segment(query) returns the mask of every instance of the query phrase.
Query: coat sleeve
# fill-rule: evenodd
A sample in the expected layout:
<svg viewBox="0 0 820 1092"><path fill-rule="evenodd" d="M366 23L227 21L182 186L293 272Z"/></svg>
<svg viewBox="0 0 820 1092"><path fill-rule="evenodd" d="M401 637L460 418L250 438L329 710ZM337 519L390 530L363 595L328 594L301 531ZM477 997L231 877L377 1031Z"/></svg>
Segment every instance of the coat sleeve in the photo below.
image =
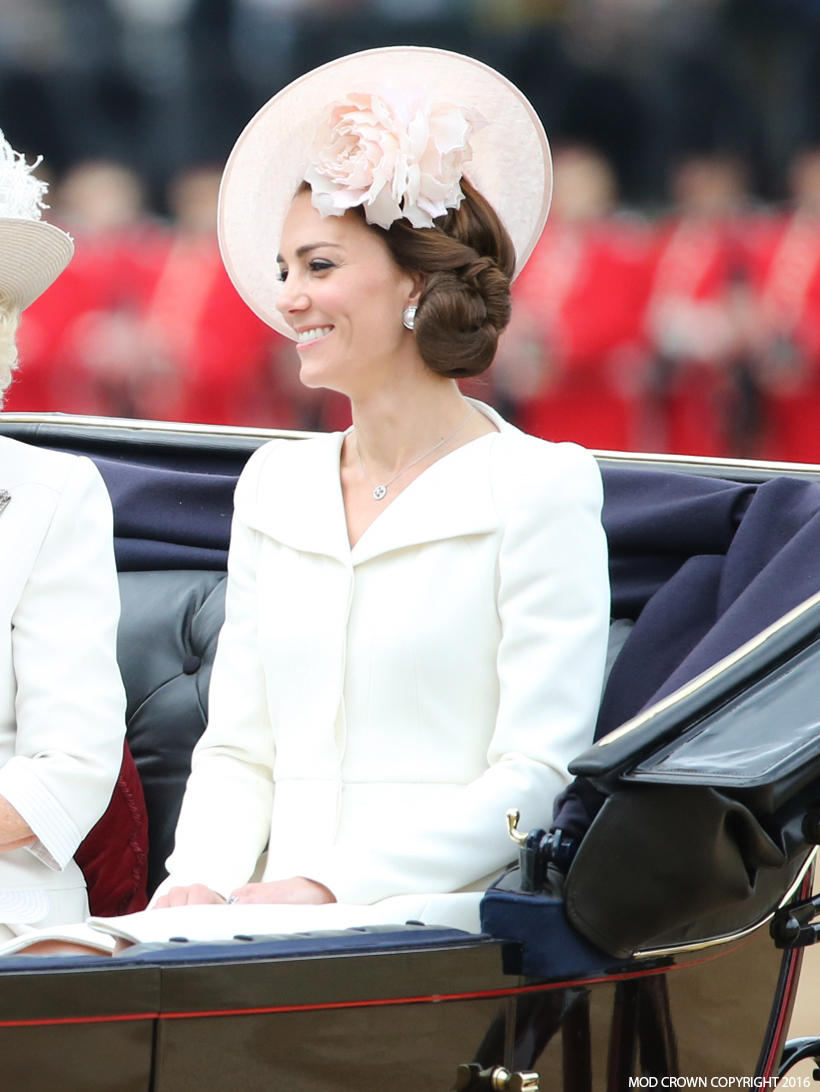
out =
<svg viewBox="0 0 820 1092"><path fill-rule="evenodd" d="M233 889L249 879L268 840L273 797L274 746L267 705L267 690L257 635L258 608L256 586L258 535L234 512L229 555L225 621L220 634L209 691L209 718L207 727L193 753L192 766L175 835L175 848L167 863L169 875L154 894L154 901L171 887L200 883L227 897ZM250 493L257 488L259 458L253 456L236 489Z"/></svg>
<svg viewBox="0 0 820 1092"><path fill-rule="evenodd" d="M567 762L591 741L600 698L609 618L609 594L606 541L600 519L602 492L600 475L591 455L573 444L550 445L522 436L519 445L494 472L493 487L503 526L497 562L497 608L502 628L497 655L499 705L484 774L465 786L452 808L421 811L411 828L384 832L376 828L368 845L340 842L310 867L309 877L326 885L340 902L369 903L398 894L449 892L474 885L505 866L515 854L506 830L505 813L512 806L521 809L523 829L550 824L554 796L567 784Z"/></svg>
<svg viewBox="0 0 820 1092"><path fill-rule="evenodd" d="M119 613L119 596L114 557L111 503L97 468L86 458L76 458L68 474L48 527L12 617L12 654L16 688L16 735L14 756L0 769L0 792L26 821L39 839L27 848L52 869L61 871L108 804L121 765L125 727L125 698L116 658L116 636Z"/></svg>

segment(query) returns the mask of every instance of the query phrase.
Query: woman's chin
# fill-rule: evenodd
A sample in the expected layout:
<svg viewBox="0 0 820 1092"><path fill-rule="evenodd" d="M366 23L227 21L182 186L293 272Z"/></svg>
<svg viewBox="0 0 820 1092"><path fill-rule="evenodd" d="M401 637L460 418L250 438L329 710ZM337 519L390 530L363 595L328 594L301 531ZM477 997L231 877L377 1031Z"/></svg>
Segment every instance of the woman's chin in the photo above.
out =
<svg viewBox="0 0 820 1092"><path fill-rule="evenodd" d="M321 365L318 361L314 362L304 359L301 362L299 378L303 386L316 389L328 389L344 393L341 382L341 378L335 374L335 370Z"/></svg>
<svg viewBox="0 0 820 1092"><path fill-rule="evenodd" d="M323 376L311 369L306 369L303 367L300 372L300 382L305 387L313 389L327 389L329 384Z"/></svg>

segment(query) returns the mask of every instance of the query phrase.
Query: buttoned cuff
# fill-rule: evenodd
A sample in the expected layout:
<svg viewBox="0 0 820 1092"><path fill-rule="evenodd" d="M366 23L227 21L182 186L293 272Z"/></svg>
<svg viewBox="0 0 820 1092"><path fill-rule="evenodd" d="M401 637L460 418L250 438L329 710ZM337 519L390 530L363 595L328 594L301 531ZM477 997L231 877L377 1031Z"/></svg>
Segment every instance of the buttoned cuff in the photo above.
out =
<svg viewBox="0 0 820 1092"><path fill-rule="evenodd" d="M72 818L31 768L35 760L16 755L0 769L0 793L23 818L38 840L25 848L49 868L58 872L63 871L72 858L82 839L81 832Z"/></svg>

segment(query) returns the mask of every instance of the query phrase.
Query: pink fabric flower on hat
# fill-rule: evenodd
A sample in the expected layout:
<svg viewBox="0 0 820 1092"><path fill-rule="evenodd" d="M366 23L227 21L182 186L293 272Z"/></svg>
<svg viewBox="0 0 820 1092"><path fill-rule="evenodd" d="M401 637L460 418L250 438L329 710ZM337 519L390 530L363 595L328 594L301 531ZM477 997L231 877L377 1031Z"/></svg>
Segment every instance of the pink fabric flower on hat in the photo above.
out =
<svg viewBox="0 0 820 1092"><path fill-rule="evenodd" d="M405 216L415 228L432 227L434 219L459 206L463 198L460 182L472 156L470 138L487 124L482 115L464 106L436 101L430 93L417 88L394 89L381 86L356 89L343 101L333 103L317 132L310 150L310 165L304 176L312 191L312 202L323 216L342 215L349 208L362 204L367 221L387 229L396 220Z"/></svg>

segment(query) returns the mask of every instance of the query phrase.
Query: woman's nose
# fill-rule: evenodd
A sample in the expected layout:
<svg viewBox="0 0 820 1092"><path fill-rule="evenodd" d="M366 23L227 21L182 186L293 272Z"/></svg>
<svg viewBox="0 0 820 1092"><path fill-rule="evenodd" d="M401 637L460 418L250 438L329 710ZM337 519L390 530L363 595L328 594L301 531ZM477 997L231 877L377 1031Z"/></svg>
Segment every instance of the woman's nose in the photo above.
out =
<svg viewBox="0 0 820 1092"><path fill-rule="evenodd" d="M283 316L295 312L304 310L309 304L306 293L297 284L294 280L286 280L281 289L276 301L276 307Z"/></svg>

